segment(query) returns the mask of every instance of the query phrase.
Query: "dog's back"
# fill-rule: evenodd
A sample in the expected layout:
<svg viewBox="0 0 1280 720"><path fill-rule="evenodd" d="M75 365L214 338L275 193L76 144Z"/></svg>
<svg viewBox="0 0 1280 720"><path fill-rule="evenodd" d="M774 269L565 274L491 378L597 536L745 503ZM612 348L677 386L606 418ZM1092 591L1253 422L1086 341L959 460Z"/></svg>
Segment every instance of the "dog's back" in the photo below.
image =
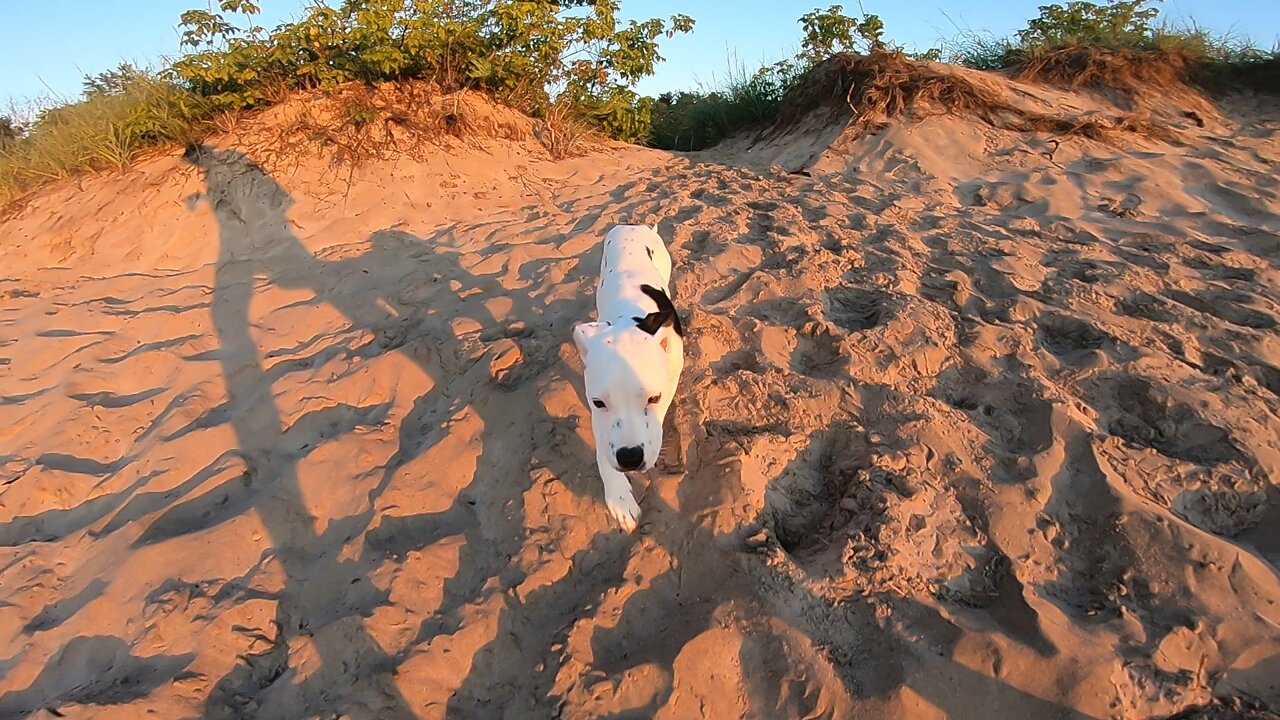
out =
<svg viewBox="0 0 1280 720"><path fill-rule="evenodd" d="M614 227L605 238L602 256L600 281L596 299L598 318L603 321L612 321L627 318L642 317L654 311L654 302L639 289L643 284L656 287L669 294L669 283L672 267L671 258L661 238L653 228L640 225L620 225Z"/></svg>

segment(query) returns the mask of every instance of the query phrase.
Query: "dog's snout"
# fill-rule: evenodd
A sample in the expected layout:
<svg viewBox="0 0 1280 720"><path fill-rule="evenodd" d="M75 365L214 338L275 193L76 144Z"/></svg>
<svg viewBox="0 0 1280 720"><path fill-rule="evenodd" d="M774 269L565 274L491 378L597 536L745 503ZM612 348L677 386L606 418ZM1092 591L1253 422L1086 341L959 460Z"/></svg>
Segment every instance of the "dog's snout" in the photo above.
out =
<svg viewBox="0 0 1280 720"><path fill-rule="evenodd" d="M640 446L634 446L619 448L616 452L616 458L619 469L625 471L631 471L639 469L644 464L644 449Z"/></svg>

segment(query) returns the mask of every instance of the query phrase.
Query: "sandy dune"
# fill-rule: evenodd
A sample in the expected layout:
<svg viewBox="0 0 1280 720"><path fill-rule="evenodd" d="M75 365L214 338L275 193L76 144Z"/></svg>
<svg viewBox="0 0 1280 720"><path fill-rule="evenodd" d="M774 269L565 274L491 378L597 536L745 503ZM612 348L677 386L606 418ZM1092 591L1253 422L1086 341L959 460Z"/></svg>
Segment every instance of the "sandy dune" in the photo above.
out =
<svg viewBox="0 0 1280 720"><path fill-rule="evenodd" d="M173 718L1160 718L1222 696L1223 706L1190 717L1235 717L1253 702L1280 703L1280 110L1241 99L1229 116L1179 122L1176 140L1061 141L943 115L862 135L822 124L685 157L621 146L554 162L529 140L483 138L361 168L351 179L319 160L275 167L228 138L186 158L158 157L122 177L98 177L43 192L0 224L0 717ZM660 469L637 481L644 523L634 537L612 531L595 471L570 324L589 317L601 238L615 222L655 223L676 258L675 296L689 326L688 358ZM1023 95L1088 111L1098 100L1026 87Z"/></svg>

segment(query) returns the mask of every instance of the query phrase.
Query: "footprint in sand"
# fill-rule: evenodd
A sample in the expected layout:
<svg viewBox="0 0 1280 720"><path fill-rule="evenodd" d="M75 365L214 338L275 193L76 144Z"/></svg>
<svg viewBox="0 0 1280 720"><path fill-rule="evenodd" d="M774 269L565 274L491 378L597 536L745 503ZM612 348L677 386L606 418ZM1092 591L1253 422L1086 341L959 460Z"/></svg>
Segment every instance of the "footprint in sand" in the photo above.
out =
<svg viewBox="0 0 1280 720"><path fill-rule="evenodd" d="M1091 402L1106 419L1106 431L1133 445L1152 449L1168 457L1208 466L1243 460L1243 455L1228 431L1205 420L1190 406L1171 399L1149 380L1131 375L1119 375L1100 382L1092 393Z"/></svg>
<svg viewBox="0 0 1280 720"><path fill-rule="evenodd" d="M797 345L790 364L795 372L819 379L830 379L842 374L850 360L842 351L840 345L841 339L832 332L829 328L818 322L813 322L804 326L797 335Z"/></svg>
<svg viewBox="0 0 1280 720"><path fill-rule="evenodd" d="M1157 322L1173 322L1175 317L1167 302L1160 298L1142 291L1138 291L1116 301L1116 310L1121 314L1131 317Z"/></svg>
<svg viewBox="0 0 1280 720"><path fill-rule="evenodd" d="M1041 345L1054 355L1065 360L1079 360L1085 354L1102 348L1114 340L1110 336L1083 319L1070 316L1056 314L1043 316L1037 320L1038 338Z"/></svg>
<svg viewBox="0 0 1280 720"><path fill-rule="evenodd" d="M833 323L850 332L858 332L868 330L881 324L885 321L888 311L887 296L879 290L841 287L829 290L826 295L826 315Z"/></svg>
<svg viewBox="0 0 1280 720"><path fill-rule="evenodd" d="M815 546L826 547L834 541L833 535L841 529L841 524L835 521L842 509L841 503L850 488L869 464L868 450L865 439L850 427L840 425L815 434L809 444L768 486L765 496L763 516L784 550L793 555Z"/></svg>
<svg viewBox="0 0 1280 720"><path fill-rule="evenodd" d="M1261 361L1256 361L1250 364L1251 371L1250 373L1260 384L1274 395L1280 398L1280 369Z"/></svg>
<svg viewBox="0 0 1280 720"><path fill-rule="evenodd" d="M1180 290L1172 290L1167 293L1169 298L1196 311L1210 315L1239 326L1256 329L1270 329L1276 327L1277 321L1273 316L1243 304L1254 301L1255 297L1249 293L1229 291L1206 291L1199 294L1195 294Z"/></svg>

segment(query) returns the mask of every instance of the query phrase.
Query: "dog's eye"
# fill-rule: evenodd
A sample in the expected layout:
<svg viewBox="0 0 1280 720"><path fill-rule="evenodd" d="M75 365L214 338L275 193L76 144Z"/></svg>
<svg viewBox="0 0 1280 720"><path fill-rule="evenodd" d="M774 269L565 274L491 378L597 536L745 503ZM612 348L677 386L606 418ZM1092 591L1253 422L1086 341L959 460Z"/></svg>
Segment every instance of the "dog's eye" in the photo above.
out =
<svg viewBox="0 0 1280 720"><path fill-rule="evenodd" d="M601 409L606 409L606 404L602 400L598 399L592 399L592 403L596 408Z"/></svg>
<svg viewBox="0 0 1280 720"><path fill-rule="evenodd" d="M648 398L648 404L652 405L658 403L661 398L661 394L657 395L654 395Z"/></svg>

